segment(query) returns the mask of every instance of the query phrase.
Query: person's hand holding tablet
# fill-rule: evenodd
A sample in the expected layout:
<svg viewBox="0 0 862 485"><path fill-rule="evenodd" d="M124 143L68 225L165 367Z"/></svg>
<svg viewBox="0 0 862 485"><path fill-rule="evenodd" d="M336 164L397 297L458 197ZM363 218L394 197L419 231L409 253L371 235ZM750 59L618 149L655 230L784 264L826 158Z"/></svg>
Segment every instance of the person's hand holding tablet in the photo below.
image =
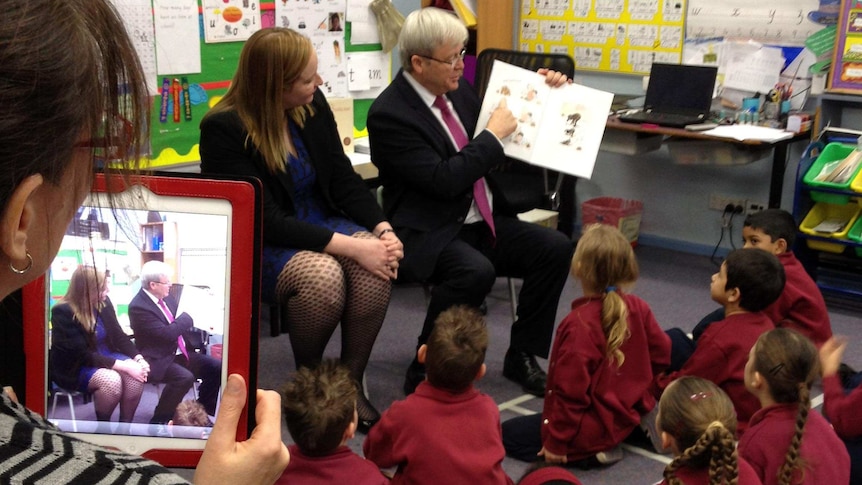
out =
<svg viewBox="0 0 862 485"><path fill-rule="evenodd" d="M257 402L255 410L256 426L248 440L236 442L236 431L242 410L246 403L246 382L239 374L233 374L228 377L223 393L220 407L213 429L195 472L194 483L198 484L219 483L273 483L279 478L289 462L290 454L281 439L280 395L275 391L258 389L256 393Z"/></svg>

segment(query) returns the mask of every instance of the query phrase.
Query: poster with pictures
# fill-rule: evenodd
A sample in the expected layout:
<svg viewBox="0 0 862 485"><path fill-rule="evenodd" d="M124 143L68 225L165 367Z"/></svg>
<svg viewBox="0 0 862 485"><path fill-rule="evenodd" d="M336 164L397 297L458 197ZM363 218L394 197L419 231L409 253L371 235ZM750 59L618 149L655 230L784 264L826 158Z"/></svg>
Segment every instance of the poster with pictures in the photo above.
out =
<svg viewBox="0 0 862 485"><path fill-rule="evenodd" d="M844 0L841 5L840 16L837 27L836 42L832 62L828 90L852 94L862 94L862 0Z"/></svg>
<svg viewBox="0 0 862 485"><path fill-rule="evenodd" d="M321 89L327 97L350 97L347 80L347 57L345 53L345 17L347 0L275 0L275 25L292 29L308 37L311 41L318 55L318 71L324 83Z"/></svg>
<svg viewBox="0 0 862 485"><path fill-rule="evenodd" d="M255 32L261 28L261 21L260 6L258 0L203 0L202 4L204 20L205 42L210 43L245 41Z"/></svg>

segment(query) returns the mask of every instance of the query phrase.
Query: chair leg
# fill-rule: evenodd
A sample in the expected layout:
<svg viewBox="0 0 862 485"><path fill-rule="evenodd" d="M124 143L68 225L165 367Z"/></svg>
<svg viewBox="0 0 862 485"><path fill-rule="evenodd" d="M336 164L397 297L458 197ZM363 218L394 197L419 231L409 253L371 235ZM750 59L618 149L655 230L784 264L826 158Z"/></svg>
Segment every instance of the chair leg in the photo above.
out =
<svg viewBox="0 0 862 485"><path fill-rule="evenodd" d="M508 282L508 286L510 295L510 299L511 309L513 321L517 321L517 317L518 297L515 284L514 279L510 277L511 278L507 278Z"/></svg>
<svg viewBox="0 0 862 485"><path fill-rule="evenodd" d="M281 318L280 306L277 304L272 304L269 306L270 310L269 316L270 322L270 333L272 337L278 337L281 333Z"/></svg>
<svg viewBox="0 0 862 485"><path fill-rule="evenodd" d="M71 394L66 394L68 401L70 412L72 423L73 432L77 432L77 426L74 406L73 397Z"/></svg>

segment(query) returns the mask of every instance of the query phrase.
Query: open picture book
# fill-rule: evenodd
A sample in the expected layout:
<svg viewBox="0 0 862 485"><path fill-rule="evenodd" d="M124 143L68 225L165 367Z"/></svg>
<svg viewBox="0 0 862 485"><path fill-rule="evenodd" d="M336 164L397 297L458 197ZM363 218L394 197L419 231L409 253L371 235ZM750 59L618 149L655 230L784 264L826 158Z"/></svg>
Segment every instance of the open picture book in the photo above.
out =
<svg viewBox="0 0 862 485"><path fill-rule="evenodd" d="M589 179L593 170L614 94L572 83L555 88L546 84L544 75L499 61L495 61L491 73L480 113L475 135L484 130L493 110L500 104L501 99L505 98L507 106L518 120L518 128L509 136L503 139L505 155L548 169Z"/></svg>

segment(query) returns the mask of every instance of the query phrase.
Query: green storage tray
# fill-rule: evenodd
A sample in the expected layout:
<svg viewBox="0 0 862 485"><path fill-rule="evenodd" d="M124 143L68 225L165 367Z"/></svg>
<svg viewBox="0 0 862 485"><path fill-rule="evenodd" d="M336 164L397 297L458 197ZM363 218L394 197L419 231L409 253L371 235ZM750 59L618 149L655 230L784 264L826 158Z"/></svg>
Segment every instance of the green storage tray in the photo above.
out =
<svg viewBox="0 0 862 485"><path fill-rule="evenodd" d="M853 151L856 147L855 145L836 143L828 143L824 149L803 177L803 182L810 187L818 187L842 190L851 190L850 187L855 178L860 173L858 166L854 175L850 177L846 183L838 184L839 183L816 181L815 179L826 164L834 161L843 159ZM810 195L812 200L816 202L824 202L834 204L848 204L850 197L849 195L835 194L812 191Z"/></svg>

